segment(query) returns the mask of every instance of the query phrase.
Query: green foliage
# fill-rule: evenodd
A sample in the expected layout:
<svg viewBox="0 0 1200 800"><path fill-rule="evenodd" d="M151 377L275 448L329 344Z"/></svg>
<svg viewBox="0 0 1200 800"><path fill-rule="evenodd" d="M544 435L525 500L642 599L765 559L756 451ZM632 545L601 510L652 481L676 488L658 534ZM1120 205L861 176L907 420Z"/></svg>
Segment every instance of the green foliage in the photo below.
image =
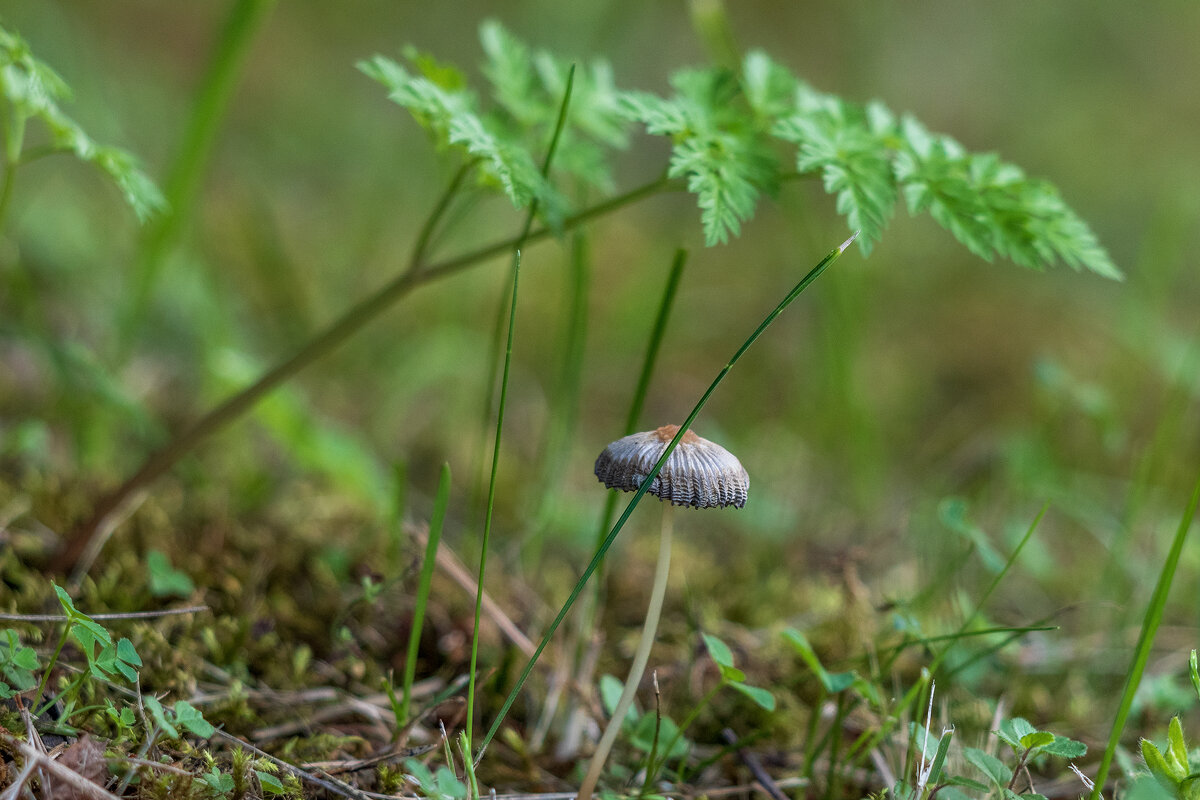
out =
<svg viewBox="0 0 1200 800"><path fill-rule="evenodd" d="M599 61L579 73L563 137L561 167L590 186L610 186L609 150L625 145L626 133L621 118L642 124L650 135L669 137L672 148L666 175L683 181L697 199L707 245L726 243L752 217L762 194L773 194L788 174L781 169L780 144L793 146L796 173L819 176L867 255L882 236L901 194L911 214L927 212L975 254L987 260L1004 257L1019 265L1039 269L1062 263L1112 278L1122 276L1089 228L1064 202L1051 184L1031 178L993 154L971 154L949 136L932 133L910 116L898 116L877 100L863 105L814 90L759 50L745 56L740 72L718 67L681 70L671 77L672 96L615 89L609 65ZM460 72L410 50L407 56L417 73L379 55L359 67L387 87L391 97L431 131L439 147L454 147L479 160L481 172L520 208L538 200L552 222L561 217L560 191L542 179L534 164L551 131L568 69L567 61L528 47L495 22L484 22L480 30L486 61L483 70L499 108L498 114L484 115Z"/></svg>
<svg viewBox="0 0 1200 800"><path fill-rule="evenodd" d="M439 766L435 772L422 762L412 758L405 760L405 767L420 788L422 797L432 800L459 800L467 796L467 786L459 780L452 769L444 765Z"/></svg>
<svg viewBox="0 0 1200 800"><path fill-rule="evenodd" d="M187 574L174 568L166 554L158 550L150 550L146 556L146 563L149 576L149 588L152 595L159 598L166 597L188 597L194 590L194 584Z"/></svg>
<svg viewBox="0 0 1200 800"><path fill-rule="evenodd" d="M49 152L67 152L105 172L117 185L140 220L144 221L165 209L165 201L152 180L142 172L135 157L120 148L99 145L87 135L79 125L62 111L58 103L70 97L70 88L53 69L33 56L28 44L17 34L0 27L0 91L5 101L3 134L6 171ZM49 133L50 143L46 151L24 150L26 126L30 119L38 119Z"/></svg>
<svg viewBox="0 0 1200 800"><path fill-rule="evenodd" d="M17 693L32 689L37 683L33 673L39 666L37 654L33 649L22 645L17 632L11 629L5 629L2 633L3 639L0 643L0 699L7 699Z"/></svg>
<svg viewBox="0 0 1200 800"><path fill-rule="evenodd" d="M764 689L746 684L746 676L743 671L735 667L731 651L725 643L713 635L707 634L701 634L710 656L719 668L722 686L728 686L744 694L760 707L767 711L773 711L775 707L775 700L772 694Z"/></svg>
<svg viewBox="0 0 1200 800"><path fill-rule="evenodd" d="M643 123L650 134L671 137L673 150L668 169L669 177L686 178L688 190L697 196L707 245L725 243L730 235L739 236L741 223L752 217L760 194L776 190L779 179L779 168L766 135L769 122L743 103L738 77L722 68L680 71L671 80L677 94L669 99L642 92L628 92L622 95L622 109L629 118Z"/></svg>
<svg viewBox="0 0 1200 800"><path fill-rule="evenodd" d="M1146 765L1154 779L1177 800L1200 800L1200 782L1196 779L1199 768L1195 769L1190 766L1189 755L1179 717L1173 717L1169 723L1166 750L1161 750L1153 743L1146 739L1141 739L1141 753Z"/></svg>
<svg viewBox="0 0 1200 800"><path fill-rule="evenodd" d="M501 188L517 208L525 208L537 199L541 208L552 209L562 207L550 185L541 174L529 150L510 140L478 111L478 101L473 93L445 79L444 73L415 74L391 59L378 55L359 64L359 69L388 88L390 99L409 110L419 122L430 131L438 145L459 150L476 164L485 181ZM418 66L428 62L419 59ZM410 62L417 59L410 53Z"/></svg>
<svg viewBox="0 0 1200 800"><path fill-rule="evenodd" d="M553 134L566 88L566 79L572 64L544 50L532 49L514 37L498 22L491 20L481 24L480 37L486 59L482 72L493 85L492 94L501 109L494 117L508 139L525 140L534 153L544 148ZM554 167L578 178L585 185L608 191L612 190L611 170L607 160L606 149L624 147L628 142L627 126L620 113L618 93L614 85L611 65L598 59L575 71L566 121Z"/></svg>
<svg viewBox="0 0 1200 800"><path fill-rule="evenodd" d="M137 668L143 664L131 642L124 638L114 641L106 629L87 615L77 610L64 588L54 585L60 604L67 615L67 634L77 642L87 662L90 674L98 680L111 680L121 677L130 682L137 680Z"/></svg>
<svg viewBox="0 0 1200 800"><path fill-rule="evenodd" d="M910 724L910 739L918 751L920 760L915 781L902 781L891 790L894 796L911 800L936 796L966 800L973 797L1001 800L1015 800L1019 797L1039 799L1043 796L1030 792L1018 794L1015 790L1018 779L1034 759L1048 756L1066 759L1082 758L1088 750L1084 744L1049 732L1038 730L1022 718L1001 721L999 729L994 732L1000 740L1009 745L1014 759L1011 763L980 748L961 747L961 757L982 780L949 772L946 766L949 762L954 732L950 730L935 738L922 724Z"/></svg>
<svg viewBox="0 0 1200 800"><path fill-rule="evenodd" d="M876 705L880 702L879 694L875 686L853 671L831 673L823 666L804 633L794 628L786 628L783 633L783 637L795 650L808 667L819 680L824 691L830 694L836 694L849 690Z"/></svg>

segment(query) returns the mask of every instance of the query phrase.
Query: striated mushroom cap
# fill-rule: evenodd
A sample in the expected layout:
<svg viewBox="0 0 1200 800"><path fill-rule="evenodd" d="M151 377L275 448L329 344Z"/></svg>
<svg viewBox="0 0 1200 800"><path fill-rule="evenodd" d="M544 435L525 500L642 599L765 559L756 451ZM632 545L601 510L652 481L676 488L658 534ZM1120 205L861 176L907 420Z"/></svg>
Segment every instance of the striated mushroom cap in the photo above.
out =
<svg viewBox="0 0 1200 800"><path fill-rule="evenodd" d="M740 508L744 506L748 495L749 475L735 456L720 446L698 436L689 430L684 435L648 489L649 493L673 504L701 508L733 506ZM667 425L654 430L626 436L608 445L595 462L595 474L607 487L627 491L637 491L679 429L678 425Z"/></svg>

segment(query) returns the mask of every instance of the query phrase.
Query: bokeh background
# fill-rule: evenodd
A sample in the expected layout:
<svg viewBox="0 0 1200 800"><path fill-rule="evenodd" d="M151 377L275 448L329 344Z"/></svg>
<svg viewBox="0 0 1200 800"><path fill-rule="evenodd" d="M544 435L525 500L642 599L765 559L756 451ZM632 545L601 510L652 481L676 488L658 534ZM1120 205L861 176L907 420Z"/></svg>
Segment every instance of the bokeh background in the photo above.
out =
<svg viewBox="0 0 1200 800"><path fill-rule="evenodd" d="M857 625L958 623L1045 502L1050 508L1026 554L989 604L987 618L1017 626L1049 618L1060 630L1009 649L987 689L1010 691L1009 676L1045 674L1031 691L1118 686L1145 602L1200 465L1200 93L1200 4L1064 1L986 7L944 2L730 3L726 12L738 47L761 48L817 88L863 102L874 97L979 151L992 151L1058 186L1127 275L1121 284L1062 268L1045 274L978 260L927 217L910 218L902 206L869 259L852 250L780 319L719 390L696 427L740 456L752 476L751 502L742 513L686 514L675 601L700 621L833 627L852 650ZM618 87L666 92L671 72L709 59L686 3L285 3L276 5L256 35L200 185L196 206L154 285L147 318L123 353L119 330L132 285L139 228L113 186L70 158L44 159L21 171L0 255L0 445L7 471L86 496L125 477L151 447L269 366L403 268L417 229L453 171L420 128L353 64L412 44L479 77L478 23L491 16L537 48L611 62ZM593 457L620 433L653 315L676 247L691 253L641 427L679 421L765 312L848 231L816 182L787 185L728 246L705 248L692 198L661 195L598 221L589 230L588 327L578 405L559 391L569 289L566 245L541 242L525 254L496 526L496 592L517 595L533 617L557 605L589 551L605 496L591 475ZM184 464L148 503L186 542L193 513L327 522L350 508L356 523L325 526L333 549L386 524L395 468L408 488L404 515L426 520L440 463L456 470L449 542L470 560L479 525L472 486L491 448L482 421L494 323L508 283L505 258L421 288ZM161 182L178 150L198 86L231 3L0 2L0 17L75 89L68 111L98 140L132 149ZM1196 637L1197 548L1188 547L1152 677L1167 695ZM642 507L617 555L612 594L628 593L634 620L648 575L655 516ZM516 232L522 217L504 202L483 201L436 248L447 257ZM637 132L618 163L618 187L645 182L665 166L666 144ZM1103 736L1106 710L1052 708L1098 726L1068 733ZM286 524L270 529L287 546Z"/></svg>

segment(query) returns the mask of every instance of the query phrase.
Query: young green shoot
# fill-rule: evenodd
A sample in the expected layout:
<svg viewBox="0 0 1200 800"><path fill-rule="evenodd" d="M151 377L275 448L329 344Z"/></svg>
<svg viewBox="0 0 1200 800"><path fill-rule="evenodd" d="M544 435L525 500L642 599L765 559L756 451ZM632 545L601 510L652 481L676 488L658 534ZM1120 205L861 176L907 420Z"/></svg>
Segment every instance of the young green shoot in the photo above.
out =
<svg viewBox="0 0 1200 800"><path fill-rule="evenodd" d="M521 259L519 249L514 256L507 342L500 391L483 534L480 550L480 559L474 616L474 635L472 636L467 701L466 733L469 740L472 736L474 716L476 676L480 624L482 613L484 582L494 505L497 474L513 346Z"/></svg>
<svg viewBox="0 0 1200 800"><path fill-rule="evenodd" d="M1198 478L1191 497L1177 529L1146 611L1130 666L1127 673L1125 685L1107 745L1095 778L1090 800L1099 800L1137 691L1159 626L1162 620L1169 593L1180 558L1183 546L1200 502L1200 478Z"/></svg>
<svg viewBox="0 0 1200 800"><path fill-rule="evenodd" d="M394 741L408 723L412 689L414 681L418 651L433 575L436 565L436 557L448 508L451 478L450 463L444 463L441 470L417 592L414 601L413 617L407 647L402 687L402 698L396 713Z"/></svg>

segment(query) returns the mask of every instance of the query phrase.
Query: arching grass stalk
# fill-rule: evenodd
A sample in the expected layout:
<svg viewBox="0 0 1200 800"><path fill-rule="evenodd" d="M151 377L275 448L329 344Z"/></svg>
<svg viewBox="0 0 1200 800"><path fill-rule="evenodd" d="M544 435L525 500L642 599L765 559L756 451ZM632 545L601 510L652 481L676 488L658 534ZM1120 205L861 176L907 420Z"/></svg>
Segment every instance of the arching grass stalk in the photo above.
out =
<svg viewBox="0 0 1200 800"><path fill-rule="evenodd" d="M402 688L402 700L396 713L394 740L408 723L412 686L414 681L418 649L436 561L436 556L448 507L451 478L449 462L443 464L440 475L418 587L414 603L413 617L406 654Z"/></svg>
<svg viewBox="0 0 1200 800"><path fill-rule="evenodd" d="M507 391L513 345L521 258L519 249L514 255L512 289L506 347L500 391L483 534L481 545L474 619L474 631L471 644L470 664L468 674L467 716L465 730L469 743L472 737L474 714L474 702L480 621L482 614L483 590L495 495L495 489L507 395Z"/></svg>
<svg viewBox="0 0 1200 800"><path fill-rule="evenodd" d="M744 354L772 322L840 256L858 236L857 232L825 256L785 297L766 317L744 342L721 370L681 425L677 433L664 449L659 459L634 495L610 532L595 553L545 634L531 658L524 668L476 753L475 760L477 764L499 728L541 654L595 571L633 511L645 495L666 462L716 389Z"/></svg>
<svg viewBox="0 0 1200 800"><path fill-rule="evenodd" d="M496 367L501 337L504 304L501 302L497 309L488 360L489 368L484 386L484 402L481 419L481 429L486 432L492 416L492 393L496 377ZM554 131L540 171L543 177L547 177L563 131L574 81L575 67L573 63L568 72L567 79ZM535 198L530 204L520 233L513 247L514 252L519 251L529 236L539 207L539 201ZM473 514L475 508L482 469L482 463L470 490L468 507Z"/></svg>
<svg viewBox="0 0 1200 800"><path fill-rule="evenodd" d="M465 732L467 747L464 757L469 761L473 741L476 675L480 626L483 600L485 571L494 506L496 482L515 330L515 321L521 260L521 250L519 242L513 251L512 272L512 292L509 310L507 340L499 397L482 540L481 545L474 622L468 679L467 714ZM547 175L564 127L574 80L575 68L573 64L569 70L556 124L542 167L543 176ZM537 201L530 206L522 233L523 237L528 235L537 211ZM488 393L492 384L489 380Z"/></svg>
<svg viewBox="0 0 1200 800"><path fill-rule="evenodd" d="M612 747L622 727L626 715L634 700L641 678L644 673L655 638L668 580L672 542L674 510L670 503L666 503L662 510L659 557L657 561L650 598L641 634L623 690L593 755L578 793L578 800L590 800Z"/></svg>
<svg viewBox="0 0 1200 800"><path fill-rule="evenodd" d="M1155 636L1162 619L1169 592L1186 538L1200 502L1200 477L1198 477L1191 498L1178 527L1144 617L1139 637L1127 675L1126 682L1117 713L1110 733L1110 737L1095 778L1090 800L1099 800L1146 664L1149 658Z"/></svg>

